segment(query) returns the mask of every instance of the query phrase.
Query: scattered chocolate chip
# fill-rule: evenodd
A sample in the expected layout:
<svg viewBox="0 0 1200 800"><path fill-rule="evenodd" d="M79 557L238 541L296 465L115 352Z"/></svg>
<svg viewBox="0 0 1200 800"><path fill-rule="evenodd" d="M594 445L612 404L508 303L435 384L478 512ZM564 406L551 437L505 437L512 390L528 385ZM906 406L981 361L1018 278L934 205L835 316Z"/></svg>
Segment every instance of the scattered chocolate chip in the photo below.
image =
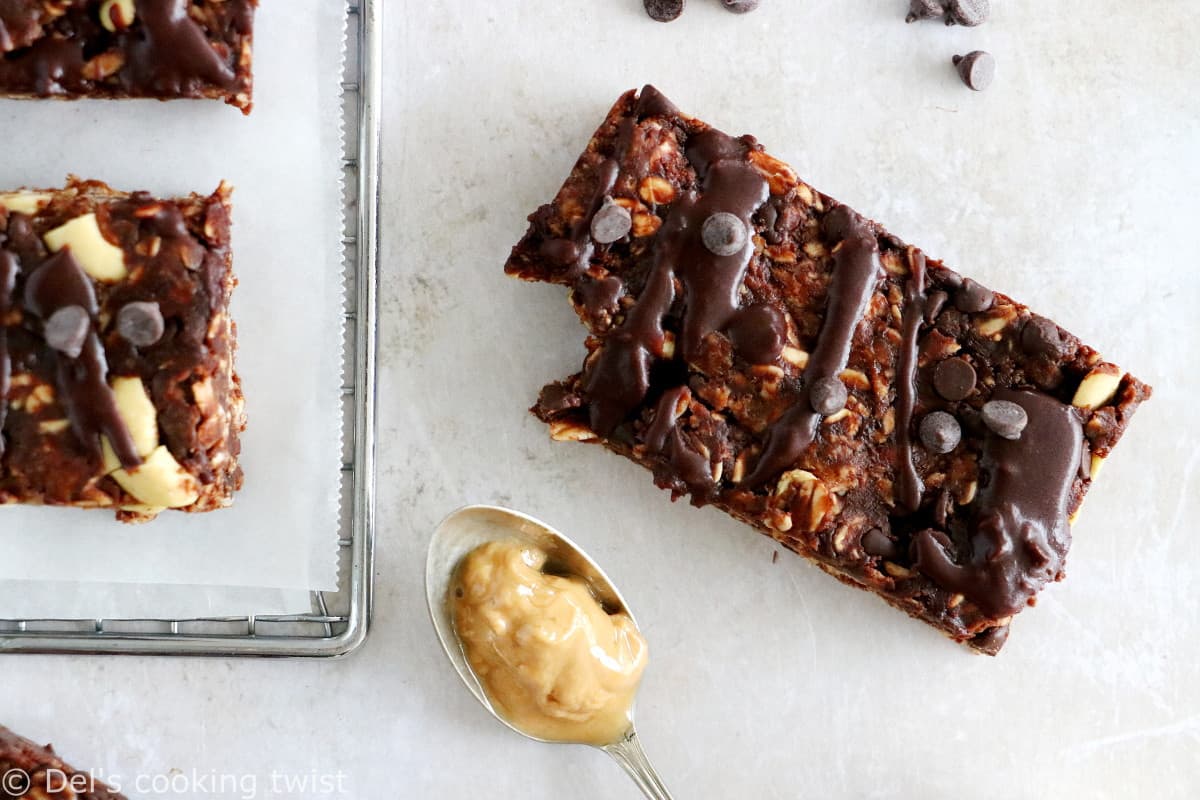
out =
<svg viewBox="0 0 1200 800"><path fill-rule="evenodd" d="M957 401L962 400L969 396L974 390L977 378L975 371L971 364L961 357L955 357L943 360L936 367L934 371L933 382L936 392L945 399L951 401Z"/></svg>
<svg viewBox="0 0 1200 800"><path fill-rule="evenodd" d="M1091 449L1086 439L1082 442L1079 472L1080 479L1091 479Z"/></svg>
<svg viewBox="0 0 1200 800"><path fill-rule="evenodd" d="M126 340L138 347L148 347L155 344L162 338L164 331L164 320L159 305L154 302L132 302L123 306L117 314L117 332Z"/></svg>
<svg viewBox="0 0 1200 800"><path fill-rule="evenodd" d="M983 421L990 430L1001 437L1011 440L1019 439L1028 422L1028 417L1024 408L1018 404L1010 401L993 400L988 402L983 406L981 414Z"/></svg>
<svg viewBox="0 0 1200 800"><path fill-rule="evenodd" d="M745 246L748 236L746 226L740 218L733 214L726 212L718 212L709 216L702 225L701 235L704 246L718 256L731 256L741 251Z"/></svg>
<svg viewBox="0 0 1200 800"><path fill-rule="evenodd" d="M948 0L911 0L906 22L910 23L920 20L941 18L945 15Z"/></svg>
<svg viewBox="0 0 1200 800"><path fill-rule="evenodd" d="M978 26L986 21L990 13L990 5L989 0L950 0L945 3L946 9L946 25L958 24L967 27Z"/></svg>
<svg viewBox="0 0 1200 800"><path fill-rule="evenodd" d="M842 381L836 377L823 377L815 380L809 390L809 401L812 409L823 416L827 416L836 413L844 408L848 398L848 392Z"/></svg>
<svg viewBox="0 0 1200 800"><path fill-rule="evenodd" d="M947 412L941 411L935 411L925 416L919 427L920 438L925 447L930 451L937 454L949 453L960 443L962 434L961 427L956 418Z"/></svg>
<svg viewBox="0 0 1200 800"><path fill-rule="evenodd" d="M872 528L864 533L860 539L860 543L864 551L870 555L882 558L891 559L896 557L899 551L895 542L878 528Z"/></svg>
<svg viewBox="0 0 1200 800"><path fill-rule="evenodd" d="M742 14L756 10L760 4L760 0L722 0L723 6L728 10L734 13Z"/></svg>
<svg viewBox="0 0 1200 800"><path fill-rule="evenodd" d="M87 311L82 306L72 305L58 309L46 320L44 328L44 339L49 346L73 359L79 357L91 327L91 320Z"/></svg>
<svg viewBox="0 0 1200 800"><path fill-rule="evenodd" d="M960 55L953 56L952 61L965 85L975 91L982 91L988 88L994 80L996 72L996 60L991 54L984 51L973 51L964 56Z"/></svg>
<svg viewBox="0 0 1200 800"><path fill-rule="evenodd" d="M1054 323L1044 317L1033 316L1022 327L1020 341L1022 349L1030 355L1041 356L1051 359L1058 359L1066 355L1069 349L1058 328Z"/></svg>
<svg viewBox="0 0 1200 800"><path fill-rule="evenodd" d="M643 0L645 11L653 20L660 22L669 22L674 20L682 14L685 4L685 0Z"/></svg>
<svg viewBox="0 0 1200 800"><path fill-rule="evenodd" d="M615 203L611 197L606 197L601 206L593 216L590 228L591 236L599 244L609 244L619 240L624 237L630 232L632 225L631 213L622 206Z"/></svg>
<svg viewBox="0 0 1200 800"><path fill-rule="evenodd" d="M924 319L926 323L932 325L948 300L948 294L944 291L940 290L936 290L929 294L926 300L924 310Z"/></svg>
<svg viewBox="0 0 1200 800"><path fill-rule="evenodd" d="M977 313L986 311L993 306L995 299L994 293L970 278L964 280L962 286L956 291L954 301L956 308L967 313Z"/></svg>

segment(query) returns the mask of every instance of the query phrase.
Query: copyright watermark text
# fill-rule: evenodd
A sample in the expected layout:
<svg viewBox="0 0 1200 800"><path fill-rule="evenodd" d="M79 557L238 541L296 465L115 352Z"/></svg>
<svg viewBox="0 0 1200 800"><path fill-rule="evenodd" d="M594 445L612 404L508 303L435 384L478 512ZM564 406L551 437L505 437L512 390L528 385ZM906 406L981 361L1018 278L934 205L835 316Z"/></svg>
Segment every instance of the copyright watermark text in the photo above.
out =
<svg viewBox="0 0 1200 800"><path fill-rule="evenodd" d="M173 770L167 773L125 775L100 771L73 772L57 769L43 769L31 774L21 769L13 768L0 775L0 795L22 798L26 796L54 798L58 796L66 798L95 791L98 786L105 785L117 792L128 792L143 797L210 798L235 798L239 800L260 800L291 797L312 798L334 798L349 797L348 775L342 771L330 772L311 771L303 773L274 770L263 773L226 773L197 770Z"/></svg>

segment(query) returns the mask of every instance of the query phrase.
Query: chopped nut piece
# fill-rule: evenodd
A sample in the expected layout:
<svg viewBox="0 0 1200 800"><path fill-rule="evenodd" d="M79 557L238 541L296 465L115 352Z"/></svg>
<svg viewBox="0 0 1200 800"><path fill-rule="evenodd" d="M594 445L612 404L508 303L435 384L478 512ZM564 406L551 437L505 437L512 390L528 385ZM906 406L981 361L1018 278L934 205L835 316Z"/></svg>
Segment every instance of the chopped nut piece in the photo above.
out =
<svg viewBox="0 0 1200 800"><path fill-rule="evenodd" d="M1072 401L1073 406L1087 410L1095 410L1106 404L1113 398L1120 383L1120 372L1115 366L1108 364L1102 364L1088 373L1079 386Z"/></svg>
<svg viewBox="0 0 1200 800"><path fill-rule="evenodd" d="M135 4L134 0L105 0L101 6L99 15L101 24L105 29L113 33L127 29L133 24L136 16Z"/></svg>

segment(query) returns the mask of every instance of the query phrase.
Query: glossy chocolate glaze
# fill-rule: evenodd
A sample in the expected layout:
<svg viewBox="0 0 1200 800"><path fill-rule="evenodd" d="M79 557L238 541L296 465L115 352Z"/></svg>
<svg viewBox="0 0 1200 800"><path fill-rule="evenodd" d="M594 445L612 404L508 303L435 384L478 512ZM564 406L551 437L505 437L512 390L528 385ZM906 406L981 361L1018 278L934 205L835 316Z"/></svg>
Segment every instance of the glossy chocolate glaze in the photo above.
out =
<svg viewBox="0 0 1200 800"><path fill-rule="evenodd" d="M910 274L905 286L905 305L902 322L902 334L896 380L897 386L896 412L897 472L897 499L906 512L915 512L920 507L924 485L914 466L912 442L913 412L916 400L917 388L918 335L925 312L926 259L920 251L911 248L907 254Z"/></svg>
<svg viewBox="0 0 1200 800"><path fill-rule="evenodd" d="M8 346L7 326L2 322L9 312L12 302L12 294L20 265L15 255L0 249L0 457L4 456L5 444L3 430L8 411L8 400L11 378L11 363Z"/></svg>
<svg viewBox="0 0 1200 800"><path fill-rule="evenodd" d="M592 428L603 435L610 434L645 398L650 389L652 364L663 358L664 320L676 302L676 282L680 285L682 309L676 355L687 362L696 356L705 337L736 322L740 309L739 289L754 249L749 239L739 252L721 257L704 246L700 232L706 218L719 211L735 215L746 225L768 196L767 181L747 162L748 144L711 129L695 135L688 143L686 156L696 170L700 188L683 193L674 203L657 236L653 267L645 287L586 375L585 390L590 403ZM773 348L756 341L748 347L754 355L767 355Z"/></svg>
<svg viewBox="0 0 1200 800"><path fill-rule="evenodd" d="M250 86L249 66L240 64L243 42L250 43L256 0L209 0L198 8L188 0L135 0L134 22L126 29L106 30L99 19L99 2L75 4L60 15L39 16L41 0L4 0L0 7L0 94L30 94L38 96L175 97L223 97L247 111Z"/></svg>
<svg viewBox="0 0 1200 800"><path fill-rule="evenodd" d="M104 348L94 327L87 335L80 357L73 359L48 347L47 355L54 360L58 392L63 401L72 427L83 446L98 458L101 451L100 436L107 437L123 467L134 468L142 463L127 426L117 411L114 394L108 383L108 366ZM56 310L76 305L86 310L94 321L99 310L92 282L67 248L51 256L32 271L25 285L23 306L44 323Z"/></svg>
<svg viewBox="0 0 1200 800"><path fill-rule="evenodd" d="M836 377L846 368L854 333L882 276L879 258L879 247L873 231L863 219L845 206L839 206L827 217L825 231L830 240L838 243L834 253L834 269L829 286L825 315L820 334L804 372L804 389L796 403L768 428L762 455L743 483L748 487L759 487L792 466L812 443L822 416L809 403L807 387L819 378Z"/></svg>
<svg viewBox="0 0 1200 800"><path fill-rule="evenodd" d="M1003 389L996 391L995 398L1016 403L1026 410L1030 422L1018 441L991 435L987 437L981 469L987 480L976 503L967 538L969 551L957 563L928 530L916 536L917 568L945 588L961 593L995 618L1018 613L1043 586L1059 577L1070 542L1069 513L1070 494L1080 459L1082 432L1078 411L1044 394Z"/></svg>

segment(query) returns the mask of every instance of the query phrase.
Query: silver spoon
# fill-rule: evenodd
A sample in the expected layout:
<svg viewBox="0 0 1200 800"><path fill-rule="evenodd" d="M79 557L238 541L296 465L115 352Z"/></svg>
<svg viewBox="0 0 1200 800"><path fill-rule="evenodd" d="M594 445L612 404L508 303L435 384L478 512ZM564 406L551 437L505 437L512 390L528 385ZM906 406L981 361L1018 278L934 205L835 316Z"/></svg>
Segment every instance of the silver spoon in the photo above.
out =
<svg viewBox="0 0 1200 800"><path fill-rule="evenodd" d="M604 607L622 611L633 617L622 597L602 570L571 540L541 521L519 512L495 506L475 505L459 509L445 518L436 529L429 547L426 571L427 600L434 627L445 652L466 686L479 702L498 720L514 731L537 741L548 741L530 735L515 727L496 711L468 663L453 625L447 597L456 568L464 557L477 547L490 541L513 539L541 548L547 553L551 562L563 566L563 571L586 581ZM647 758L636 733L631 708L629 728L621 740L598 748L616 760L650 800L671 800L671 796Z"/></svg>

